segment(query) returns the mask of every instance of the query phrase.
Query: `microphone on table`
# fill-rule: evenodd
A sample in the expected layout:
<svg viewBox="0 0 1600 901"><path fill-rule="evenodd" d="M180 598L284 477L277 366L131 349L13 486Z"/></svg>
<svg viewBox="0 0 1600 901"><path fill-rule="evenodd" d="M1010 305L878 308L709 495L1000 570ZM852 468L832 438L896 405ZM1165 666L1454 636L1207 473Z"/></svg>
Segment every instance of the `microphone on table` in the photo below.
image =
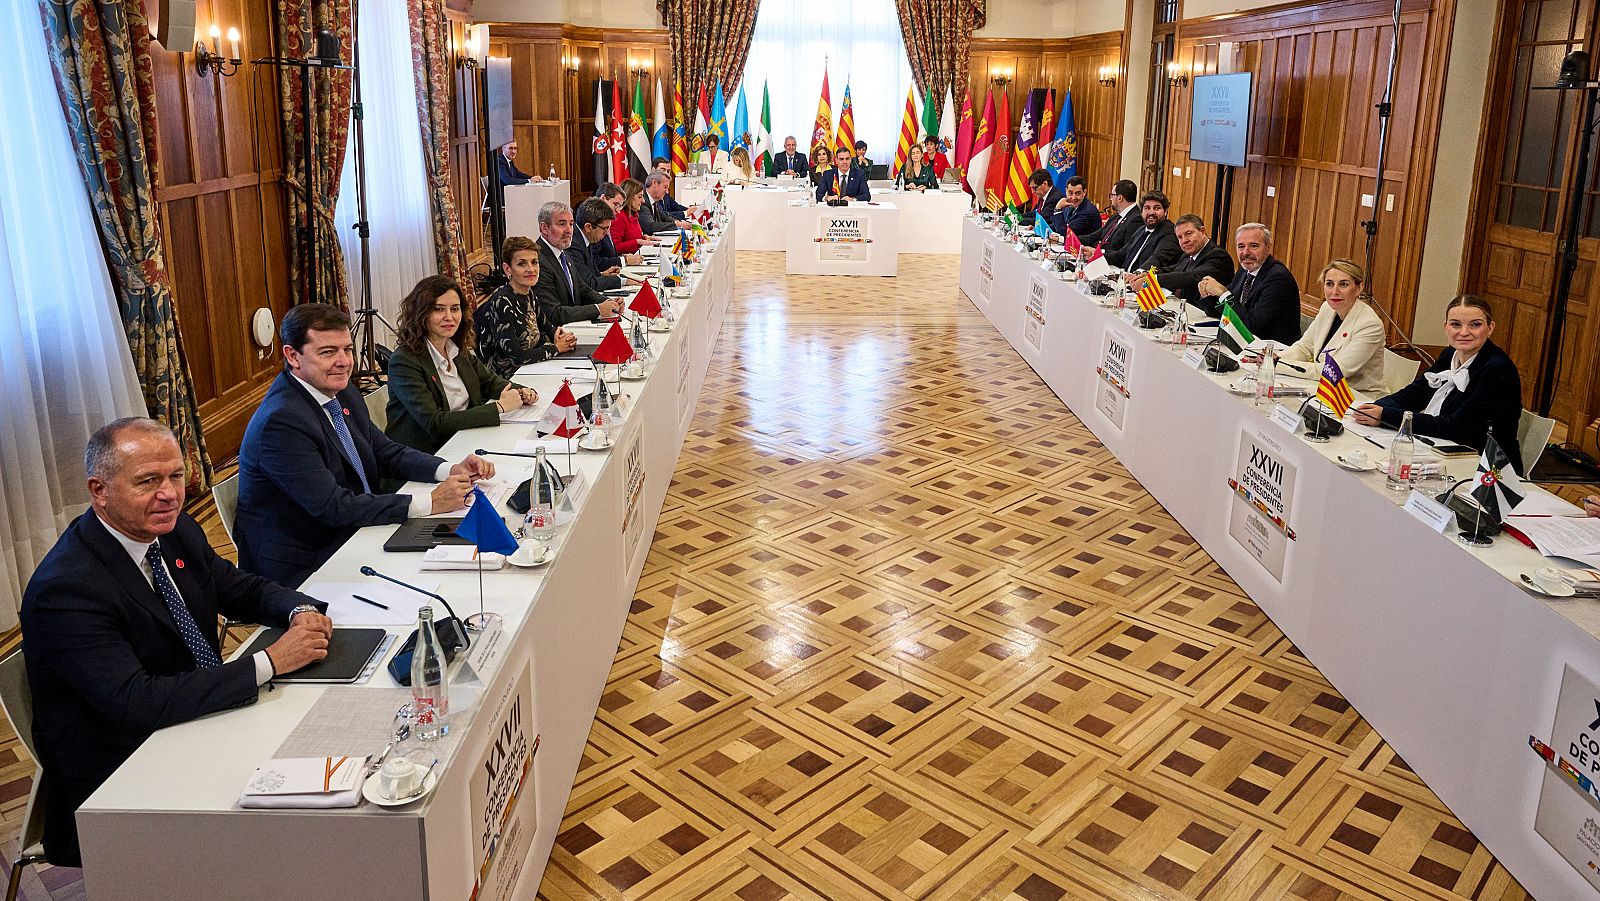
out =
<svg viewBox="0 0 1600 901"><path fill-rule="evenodd" d="M492 451L480 448L474 451L475 455L482 456L494 455L529 458L536 458L537 454L518 452Z"/></svg>
<svg viewBox="0 0 1600 901"><path fill-rule="evenodd" d="M469 646L470 640L463 625L445 598L437 594L379 572L367 564L359 568L362 575L379 578L436 600L442 604L450 615L446 618L435 620L435 630L443 650L447 663L451 662L459 651ZM389 662L387 668L393 678L401 685L410 685L412 657L418 640L418 632L414 629Z"/></svg>

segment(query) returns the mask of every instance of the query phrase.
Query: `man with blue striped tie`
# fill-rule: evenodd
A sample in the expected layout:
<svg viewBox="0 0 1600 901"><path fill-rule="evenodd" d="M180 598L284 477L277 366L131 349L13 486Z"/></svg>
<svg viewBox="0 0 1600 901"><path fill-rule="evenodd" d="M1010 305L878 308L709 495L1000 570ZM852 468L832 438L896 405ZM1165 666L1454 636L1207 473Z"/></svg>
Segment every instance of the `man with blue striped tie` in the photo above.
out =
<svg viewBox="0 0 1600 901"><path fill-rule="evenodd" d="M402 523L405 519L460 509L475 480L493 477L494 465L472 454L454 465L391 440L370 421L360 390L350 383L355 360L347 315L328 304L302 304L289 309L280 328L285 364L248 425L240 451L238 511L234 531L241 567L287 586L298 586L362 526ZM386 480L439 482L430 494L400 495L384 491Z"/></svg>

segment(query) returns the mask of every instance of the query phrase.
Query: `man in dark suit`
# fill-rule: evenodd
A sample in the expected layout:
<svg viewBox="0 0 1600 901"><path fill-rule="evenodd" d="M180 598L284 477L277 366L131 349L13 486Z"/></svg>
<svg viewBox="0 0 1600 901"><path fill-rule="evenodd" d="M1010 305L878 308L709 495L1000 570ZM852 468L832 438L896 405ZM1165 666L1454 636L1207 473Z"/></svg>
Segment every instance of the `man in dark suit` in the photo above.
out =
<svg viewBox="0 0 1600 901"><path fill-rule="evenodd" d="M1121 247L1106 251L1106 257L1109 262L1127 271L1144 271L1152 267L1163 272L1182 256L1172 223L1167 219L1168 199L1164 193L1154 191L1145 193L1141 200L1142 226Z"/></svg>
<svg viewBox="0 0 1600 901"><path fill-rule="evenodd" d="M852 167L852 153L849 149L841 148L835 152L835 167L822 173L814 195L819 203L831 197L851 200L870 201L870 193L867 171L862 168Z"/></svg>
<svg viewBox="0 0 1600 901"><path fill-rule="evenodd" d="M456 466L393 441L372 423L359 389L350 382L355 360L348 316L326 303L292 306L279 327L285 364L247 426L240 452L238 512L234 529L241 567L283 585L298 586L362 526L403 523L404 519L459 510L475 479L492 477L494 465L471 454ZM383 492L385 480L439 481L431 493L409 496Z"/></svg>
<svg viewBox="0 0 1600 901"><path fill-rule="evenodd" d="M645 177L645 199L638 212L638 218L641 229L646 236L676 231L681 227L681 223L665 206L670 178L658 171L652 171Z"/></svg>
<svg viewBox="0 0 1600 901"><path fill-rule="evenodd" d="M772 176L785 175L804 177L809 173L809 162L806 156L797 152L797 139L793 136L787 136L784 141L784 151L773 156L768 174Z"/></svg>
<svg viewBox="0 0 1600 901"><path fill-rule="evenodd" d="M504 144L494 156L498 180L501 185L525 185L531 180L531 176L520 171L513 162L518 150L518 143L514 140Z"/></svg>
<svg viewBox="0 0 1600 901"><path fill-rule="evenodd" d="M685 206L674 198L669 189L663 196L659 206L673 218L677 220L684 220L697 209L693 206ZM664 157L655 157L652 163L653 171L658 172L669 179L669 188L672 175L670 160Z"/></svg>
<svg viewBox="0 0 1600 901"><path fill-rule="evenodd" d="M570 261L564 256L574 239L574 218L572 209L565 203L553 201L543 205L538 213L539 231L540 274L534 292L541 313L549 322L560 325L581 321L591 321L616 315L621 306L621 300L606 297L574 275Z"/></svg>
<svg viewBox="0 0 1600 901"><path fill-rule="evenodd" d="M1224 284L1232 280L1235 271L1232 259L1226 251L1208 238L1202 218L1194 214L1185 214L1175 221L1175 233L1182 255L1171 267L1159 271L1158 280L1161 287L1191 305L1201 306L1201 299L1198 289L1199 282L1207 277ZM1129 279L1130 288L1135 291L1142 289L1147 277L1141 273Z"/></svg>
<svg viewBox="0 0 1600 901"><path fill-rule="evenodd" d="M1087 182L1082 176L1072 176L1067 180L1064 195L1057 203L1050 216L1050 224L1052 229L1064 235L1069 229L1081 241L1101 228L1100 210L1095 203L1087 199Z"/></svg>
<svg viewBox="0 0 1600 901"><path fill-rule="evenodd" d="M1056 208L1065 199L1063 194L1056 188L1048 171L1043 169L1038 169L1031 173L1028 179L1028 188L1033 202L1029 213L1042 217L1049 224ZM1033 220L1030 216L1023 225L1030 228L1033 224Z"/></svg>
<svg viewBox="0 0 1600 901"><path fill-rule="evenodd" d="M608 235L614 219L614 213L608 204L596 198L590 198L580 203L575 212L576 233L573 242L566 252L570 262L582 273L582 279L600 291L613 290L623 287L619 266L601 267L595 249L600 239Z"/></svg>
<svg viewBox="0 0 1600 901"><path fill-rule="evenodd" d="M1231 303L1253 335L1260 339L1269 339L1283 345L1291 345L1300 338L1300 288L1288 267L1271 256L1272 238L1270 230L1262 223L1247 223L1237 228L1235 239L1240 269L1225 287L1216 278L1203 278L1197 286L1202 299L1200 306L1212 315L1219 315L1224 304Z"/></svg>
<svg viewBox="0 0 1600 901"><path fill-rule="evenodd" d="M29 579L21 604L23 647L34 712L33 731L40 760L47 860L57 866L81 866L74 812L156 730L255 701L260 684L326 657L332 630L321 602L241 571L215 553L201 527L182 512L185 492L184 457L169 428L152 420L128 417L103 427L91 437L85 455L90 508L71 523ZM288 628L281 638L253 656L223 663L218 633L219 612L233 619Z"/></svg>
<svg viewBox="0 0 1600 901"><path fill-rule="evenodd" d="M1084 243L1098 246L1107 253L1123 246L1144 226L1137 201L1138 188L1132 181L1124 179L1116 182L1109 195L1112 213L1102 226L1089 234L1079 236Z"/></svg>

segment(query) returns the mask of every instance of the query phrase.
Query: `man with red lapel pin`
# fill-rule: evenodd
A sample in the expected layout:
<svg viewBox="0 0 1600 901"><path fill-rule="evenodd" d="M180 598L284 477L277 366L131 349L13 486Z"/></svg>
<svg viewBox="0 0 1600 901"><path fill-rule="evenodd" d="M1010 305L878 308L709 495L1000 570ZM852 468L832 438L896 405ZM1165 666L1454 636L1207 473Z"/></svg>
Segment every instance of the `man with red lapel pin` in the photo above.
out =
<svg viewBox="0 0 1600 901"><path fill-rule="evenodd" d="M475 481L493 477L494 465L470 453L455 465L392 440L372 423L358 388L350 382L355 359L347 315L328 304L300 304L286 312L280 330L285 363L247 427L240 452L238 507L234 532L241 568L285 585L297 587L362 526L400 523L409 518L460 510ZM428 494L409 496L381 491L386 478L440 483Z"/></svg>
<svg viewBox="0 0 1600 901"><path fill-rule="evenodd" d="M185 493L185 463L179 445L167 426L149 419L126 418L103 427L91 437L84 456L90 507L70 525L30 578L21 607L23 646L34 711L33 731L41 765L46 857L54 865L81 866L74 812L155 730L256 701L259 685L326 657L332 625L321 602L241 571L215 553L200 525L182 512ZM224 664L218 634L219 612L234 620L287 627L287 633L263 651Z"/></svg>

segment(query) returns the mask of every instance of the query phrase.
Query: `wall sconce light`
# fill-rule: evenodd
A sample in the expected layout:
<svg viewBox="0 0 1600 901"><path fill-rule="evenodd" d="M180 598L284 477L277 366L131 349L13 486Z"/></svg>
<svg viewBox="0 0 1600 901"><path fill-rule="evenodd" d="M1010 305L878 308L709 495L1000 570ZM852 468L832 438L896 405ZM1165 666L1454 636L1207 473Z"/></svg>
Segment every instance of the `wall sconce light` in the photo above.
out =
<svg viewBox="0 0 1600 901"><path fill-rule="evenodd" d="M999 84L1004 91L1013 80L1014 68L990 69L991 82Z"/></svg>
<svg viewBox="0 0 1600 901"><path fill-rule="evenodd" d="M562 62L563 68L566 74L573 77L579 73L579 57L575 54L570 55L563 55Z"/></svg>
<svg viewBox="0 0 1600 901"><path fill-rule="evenodd" d="M236 27L229 27L227 35L230 45L230 57L223 57L220 53L221 30L216 23L212 23L209 30L211 48L207 47L205 41L197 41L194 52L196 69L202 77L215 71L220 77L232 76L237 72L241 62L239 47L240 41L240 33Z"/></svg>
<svg viewBox="0 0 1600 901"><path fill-rule="evenodd" d="M461 68L473 69L485 66L488 53L488 24L468 24L463 27L463 44L458 53L457 62Z"/></svg>
<svg viewBox="0 0 1600 901"><path fill-rule="evenodd" d="M1167 70L1167 80L1170 87L1180 88L1188 84L1189 79L1187 74L1183 72L1177 61L1173 61L1168 63Z"/></svg>
<svg viewBox="0 0 1600 901"><path fill-rule="evenodd" d="M1115 66L1102 66L1098 71L1098 81L1101 86L1110 87L1114 87L1116 83L1116 79L1115 75L1117 70Z"/></svg>
<svg viewBox="0 0 1600 901"><path fill-rule="evenodd" d="M650 66L651 64L649 60L641 60L637 62L630 58L628 63L630 74L639 79L647 79L650 74Z"/></svg>

